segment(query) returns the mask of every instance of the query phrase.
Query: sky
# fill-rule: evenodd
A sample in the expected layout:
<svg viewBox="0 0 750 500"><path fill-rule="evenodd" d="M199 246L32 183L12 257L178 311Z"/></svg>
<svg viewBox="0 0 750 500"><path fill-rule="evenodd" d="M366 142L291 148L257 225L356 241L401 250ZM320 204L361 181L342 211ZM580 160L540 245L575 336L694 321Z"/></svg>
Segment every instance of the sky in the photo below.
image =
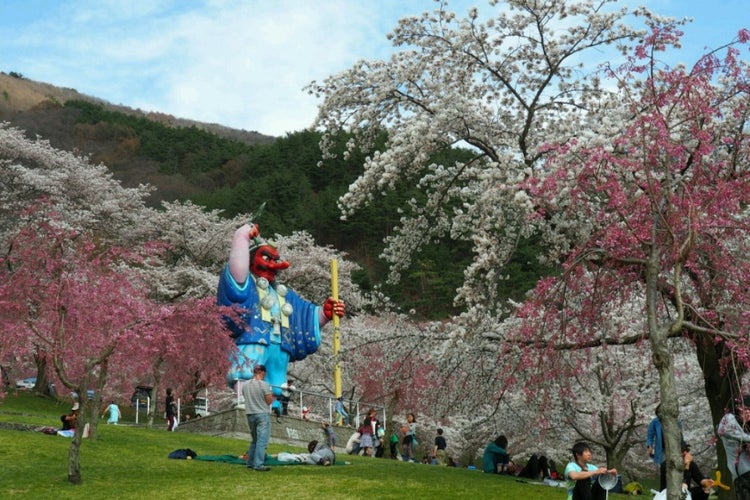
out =
<svg viewBox="0 0 750 500"><path fill-rule="evenodd" d="M360 59L388 59L395 50L385 36L395 28L400 18L436 9L435 0L0 0L0 71L19 73L29 79L67 88L116 104L280 137L312 125L320 101L303 90L306 85L347 69ZM618 0L631 8L641 4L662 15L695 18L684 30L683 48L684 62L694 62L706 47L715 48L733 39L741 28L750 28L746 0ZM448 7L462 17L474 5L482 17L497 11L487 0L448 0Z"/></svg>

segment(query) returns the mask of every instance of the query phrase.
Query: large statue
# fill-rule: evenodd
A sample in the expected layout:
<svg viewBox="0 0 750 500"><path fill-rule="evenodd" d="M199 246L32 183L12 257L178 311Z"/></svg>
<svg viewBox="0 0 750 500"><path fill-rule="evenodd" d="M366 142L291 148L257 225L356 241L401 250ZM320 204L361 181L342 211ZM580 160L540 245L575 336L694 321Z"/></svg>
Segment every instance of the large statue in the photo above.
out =
<svg viewBox="0 0 750 500"><path fill-rule="evenodd" d="M276 273L289 267L289 263L280 259L278 250L261 239L257 225L249 223L235 230L228 262L221 273L217 293L218 304L230 306L236 304L242 307L242 320L238 322L230 321L229 326L238 349L233 366L227 377L228 383L232 385L238 380L248 380L252 378L254 365L261 364L266 367L266 380L272 387L275 395L280 396L283 384L287 383L287 368L289 361L300 361L317 350L321 341L320 330L335 314L342 318L345 313L345 303L328 298L322 307L303 299L283 285L276 283Z"/></svg>

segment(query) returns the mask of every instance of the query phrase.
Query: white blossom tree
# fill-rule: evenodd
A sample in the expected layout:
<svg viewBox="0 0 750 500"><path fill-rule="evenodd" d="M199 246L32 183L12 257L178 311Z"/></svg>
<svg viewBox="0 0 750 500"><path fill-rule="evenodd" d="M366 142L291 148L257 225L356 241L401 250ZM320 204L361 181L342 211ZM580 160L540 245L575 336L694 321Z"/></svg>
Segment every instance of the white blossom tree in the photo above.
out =
<svg viewBox="0 0 750 500"><path fill-rule="evenodd" d="M658 371L670 466L670 498L678 494L679 453L673 339L684 335L695 343L714 423L738 394L741 379L747 368L745 307L748 297L740 285L747 274L747 66L733 47L707 54L692 67L670 67L659 60L664 50L679 46L679 22L638 10L648 30L640 34L624 25L629 14L625 10L613 11L613 2L508 0L496 16L482 23L476 8L461 20L441 5L435 12L402 20L392 35L393 45L406 47L387 61L363 61L347 71L310 86L309 91L324 98L316 125L330 132L321 144L324 154L331 154L339 129L350 133L347 152L359 148L370 152L364 173L339 202L345 216L399 183L410 183L426 192L423 201L411 200L385 253L395 280L422 244L444 236L472 242L475 256L455 297L465 310L454 333L478 348L490 338L517 346L524 371L539 365L558 376L570 371L552 372L568 352L648 339L651 358ZM564 263L561 276L541 281L522 311L522 328L509 337L500 326L509 308L498 300L497 283L504 278L503 266L519 240L538 231L545 236L550 262ZM602 330L602 311L635 305L646 321L626 331ZM477 153L475 159L446 166L431 162L435 151L466 143ZM597 73L598 50L617 43L630 58ZM384 129L389 133L385 150L371 151L374 134ZM750 33L742 29L734 42L747 43ZM513 347L500 345L497 352L513 353ZM637 37L631 51L624 45Z"/></svg>
<svg viewBox="0 0 750 500"><path fill-rule="evenodd" d="M457 300L466 305L466 318L475 324L504 313L505 305L496 301L498 281L504 279L502 269L519 240L533 231L527 217L529 208L523 193L513 186L529 175L544 155L539 146L550 140L564 142L584 129L586 114L599 107L605 94L592 68L580 68L582 61L592 57L599 61L598 51L634 39L636 32L623 23L627 11L608 9L613 1L544 2L513 0L494 17L482 23L478 8L471 9L463 20L448 10L443 1L434 12L402 19L390 37L395 47L405 47L388 61L361 61L351 69L310 84L308 91L323 99L315 125L327 133L321 143L324 158L333 154L337 131L345 130L354 135L346 144L347 154L357 148L371 152L364 166L365 171L339 203L345 216L375 199L377 194L392 189L399 183L411 183L425 192L424 201L403 206L404 215L384 254L390 264L393 281L411 264L411 257L426 242L445 237L472 242L475 259L466 270L464 283L457 283ZM432 164L431 156L447 147L469 145L475 153L474 159L452 165ZM389 130L385 150L370 151L381 128Z"/></svg>

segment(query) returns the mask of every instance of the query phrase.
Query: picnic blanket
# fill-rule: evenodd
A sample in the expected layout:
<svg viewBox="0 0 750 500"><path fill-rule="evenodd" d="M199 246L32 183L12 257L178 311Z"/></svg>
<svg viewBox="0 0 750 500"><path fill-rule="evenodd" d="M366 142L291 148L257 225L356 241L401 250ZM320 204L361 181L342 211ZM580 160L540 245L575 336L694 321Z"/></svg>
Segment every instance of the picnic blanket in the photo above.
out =
<svg viewBox="0 0 750 500"><path fill-rule="evenodd" d="M199 455L193 458L194 460L198 460L218 462L223 462L248 466L245 459L239 456L226 454L227 455ZM264 464L268 466L306 465L310 465L304 462L294 461L281 461L268 455L267 454Z"/></svg>

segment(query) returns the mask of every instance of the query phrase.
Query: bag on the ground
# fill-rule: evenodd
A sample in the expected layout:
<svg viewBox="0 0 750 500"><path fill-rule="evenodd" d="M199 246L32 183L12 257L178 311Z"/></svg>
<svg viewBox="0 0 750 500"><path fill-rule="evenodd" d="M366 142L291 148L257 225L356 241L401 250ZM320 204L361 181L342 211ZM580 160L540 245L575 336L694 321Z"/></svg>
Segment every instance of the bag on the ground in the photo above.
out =
<svg viewBox="0 0 750 500"><path fill-rule="evenodd" d="M175 459L191 459L196 457L197 453L192 450L188 448L189 449L179 449L172 451L174 452L169 453L168 458Z"/></svg>

